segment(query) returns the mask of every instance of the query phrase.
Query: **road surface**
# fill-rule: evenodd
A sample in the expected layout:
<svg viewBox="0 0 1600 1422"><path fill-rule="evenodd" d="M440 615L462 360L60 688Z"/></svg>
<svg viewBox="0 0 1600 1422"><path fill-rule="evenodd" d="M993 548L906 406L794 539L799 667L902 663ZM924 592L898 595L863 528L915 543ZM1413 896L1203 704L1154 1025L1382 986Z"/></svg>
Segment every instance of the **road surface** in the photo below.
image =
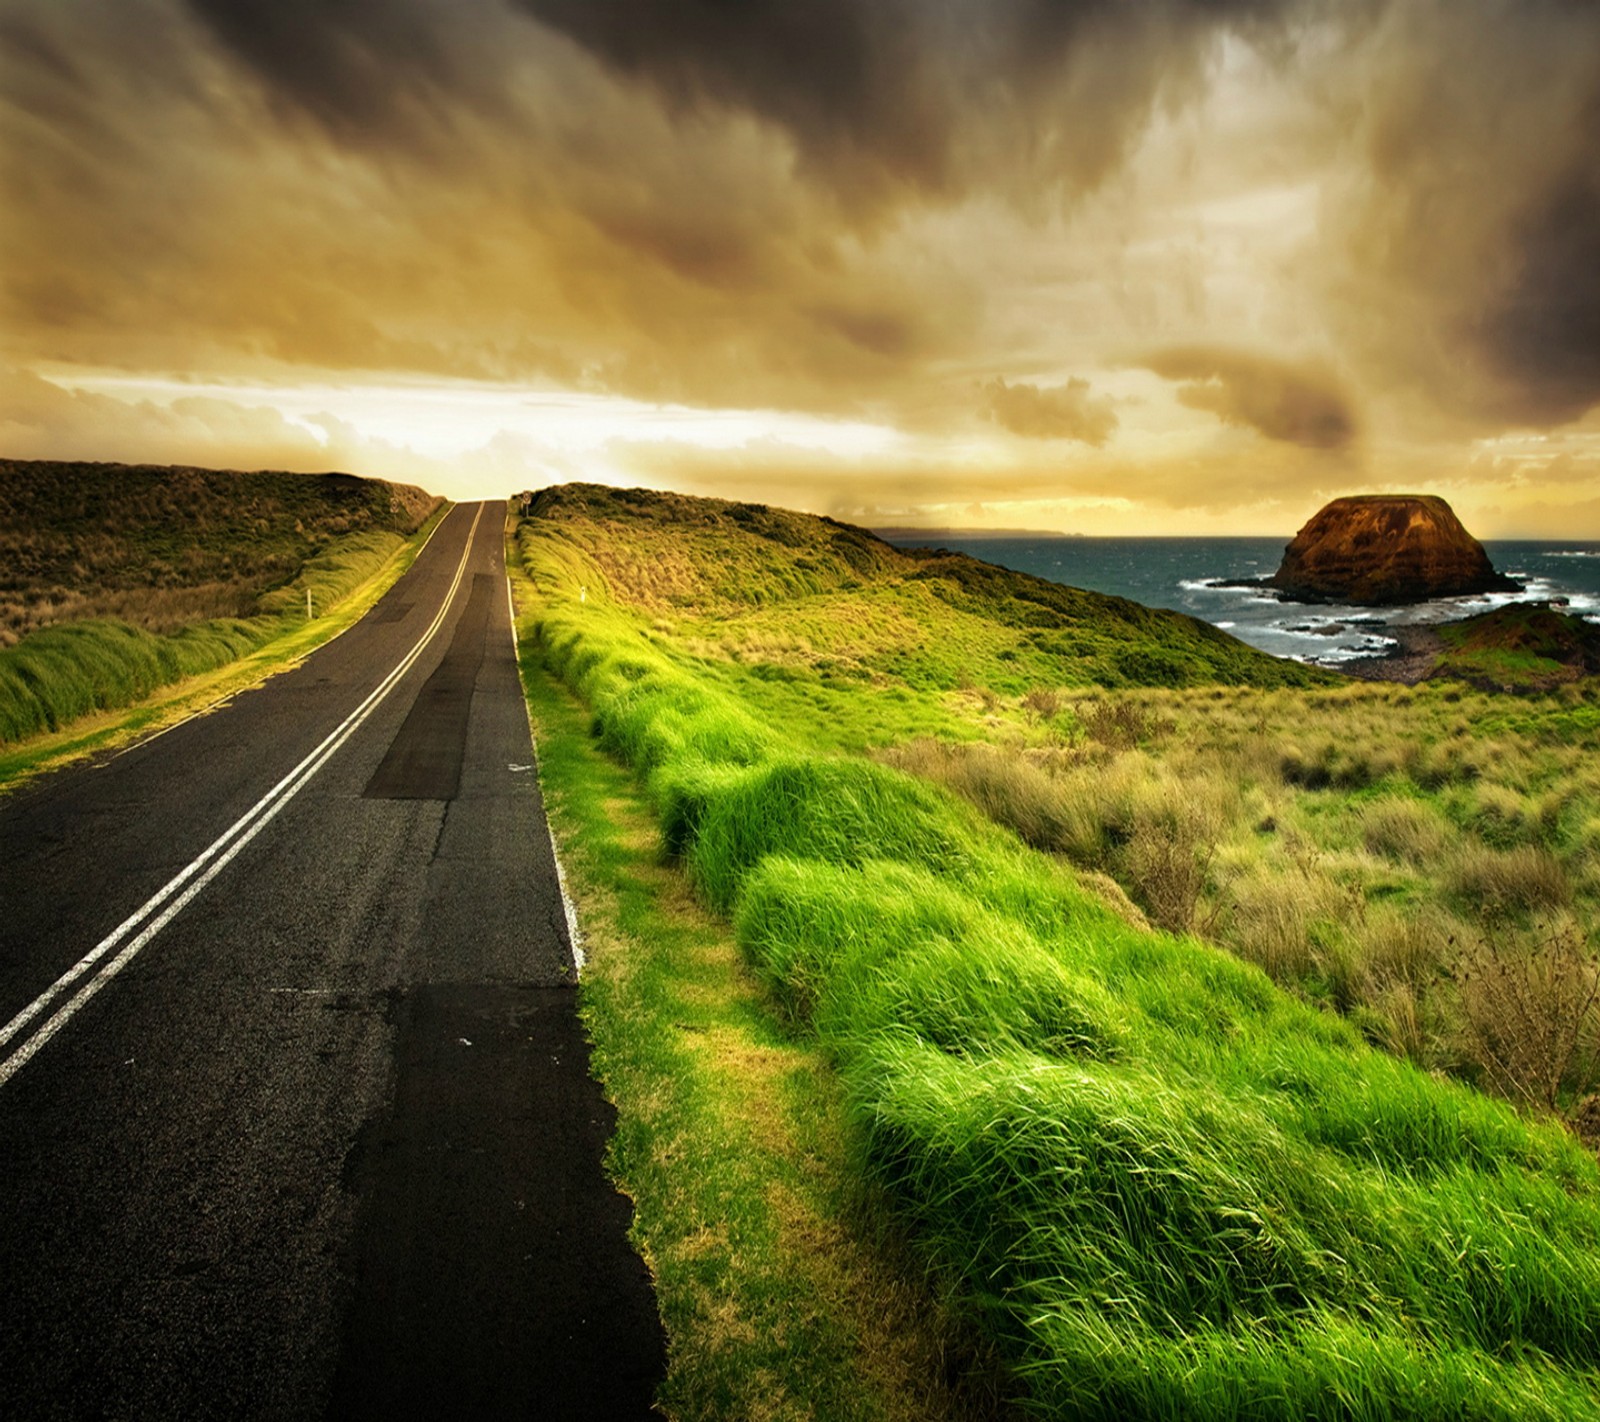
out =
<svg viewBox="0 0 1600 1422"><path fill-rule="evenodd" d="M404 578L360 623L292 670L122 754L54 774L0 801L0 1253L0 1418L645 1418L663 1366L663 1341L646 1270L625 1240L631 1207L606 1181L599 1164L612 1119L593 1081L574 1007L575 976L514 659L498 504L455 507Z"/></svg>

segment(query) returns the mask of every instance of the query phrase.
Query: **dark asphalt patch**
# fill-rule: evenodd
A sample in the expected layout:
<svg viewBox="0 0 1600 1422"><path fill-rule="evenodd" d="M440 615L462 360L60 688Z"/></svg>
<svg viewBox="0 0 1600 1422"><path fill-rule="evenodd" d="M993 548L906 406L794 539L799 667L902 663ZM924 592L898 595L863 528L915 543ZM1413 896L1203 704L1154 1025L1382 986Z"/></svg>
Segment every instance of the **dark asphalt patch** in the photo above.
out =
<svg viewBox="0 0 1600 1422"><path fill-rule="evenodd" d="M409 614L414 605L411 601L402 601L385 598L368 615L368 620L375 625L385 625L399 622Z"/></svg>
<svg viewBox="0 0 1600 1422"><path fill-rule="evenodd" d="M346 1185L362 1194L351 1264L354 1292L328 1416L341 1419L528 1418L620 1422L657 1418L649 1403L665 1367L664 1341L646 1268L626 1242L632 1206L605 1178L600 1164L615 1115L589 1074L589 1056L571 989L438 984L409 989L396 1007L396 1085L391 1110L364 1131L346 1171Z"/></svg>
<svg viewBox="0 0 1600 1422"><path fill-rule="evenodd" d="M474 574L468 599L443 660L424 684L398 733L362 794L368 799L455 799L459 789L472 696L484 655L495 581L489 574Z"/></svg>

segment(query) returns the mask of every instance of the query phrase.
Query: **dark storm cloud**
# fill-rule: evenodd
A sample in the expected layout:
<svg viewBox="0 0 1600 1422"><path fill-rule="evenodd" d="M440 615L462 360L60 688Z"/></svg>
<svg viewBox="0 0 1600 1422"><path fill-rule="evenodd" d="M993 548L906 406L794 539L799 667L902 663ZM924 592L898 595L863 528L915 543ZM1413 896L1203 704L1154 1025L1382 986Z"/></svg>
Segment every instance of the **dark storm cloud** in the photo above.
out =
<svg viewBox="0 0 1600 1422"><path fill-rule="evenodd" d="M1251 353L1213 347L1186 347L1153 353L1139 363L1166 379L1183 382L1177 398L1188 407L1213 413L1226 423L1250 427L1269 439L1317 449L1337 449L1347 447L1356 433L1356 421L1348 397L1331 375L1315 366L1294 364Z"/></svg>
<svg viewBox="0 0 1600 1422"><path fill-rule="evenodd" d="M1071 257L1075 282L1114 288L1119 257L1166 195L1111 181L1159 114L1158 142L1211 142L1218 130L1184 126L1187 100L1238 80L1236 38L1293 76L1315 117L1291 137L1245 132L1280 181L1320 186L1327 239L1285 300L1277 271L1261 272L1265 330L1305 316L1377 419L1376 392L1405 389L1477 430L1570 422L1600 402L1600 4L1573 0L517 0L0 0L1 342L27 358L174 368L240 358L506 376L578 371L598 386L643 396L838 411L970 408L972 373L1016 368L987 241L1033 240L1024 224L1100 198L1129 212ZM1185 402L1289 445L1333 449L1351 440L1353 398L1317 372L1229 352L1177 374ZM1231 331L1150 322L1085 330L1069 357L1041 345L1029 369L1183 338L1215 355ZM1072 390L990 389L985 413L1013 431L1086 430Z"/></svg>
<svg viewBox="0 0 1600 1422"><path fill-rule="evenodd" d="M714 106L750 114L786 132L807 172L829 183L848 199L880 197L899 186L939 194L1008 177L1020 163L1035 180L1092 186L1115 165L1163 92L1195 83L1210 46L1230 27L1266 44L1283 38L1282 17L1310 7L1291 0L1010 0L815 0L807 5L781 0L514 0L524 11L574 39L612 68L648 83L680 110Z"/></svg>
<svg viewBox="0 0 1600 1422"><path fill-rule="evenodd" d="M559 33L627 81L647 86L678 115L709 110L749 115L787 136L805 173L859 212L880 210L899 190L952 197L1025 174L1025 183L1090 188L1115 168L1158 100L1196 87L1215 41L1230 30L1266 46L1288 42L1288 16L1322 8L1316 0L1057 0L744 0L180 0L279 102L314 117L326 130L352 145L410 144L448 121L452 106L505 111L509 103L508 49L548 47ZM516 33L504 24L508 10L526 17Z"/></svg>
<svg viewBox="0 0 1600 1422"><path fill-rule="evenodd" d="M1568 171L1511 222L1508 234L1517 276L1482 318L1482 339L1499 370L1514 383L1518 412L1538 423L1559 423L1579 416L1600 399L1600 163L1579 161L1573 167L1592 166L1593 172ZM1600 123L1585 144L1590 155L1600 152Z"/></svg>
<svg viewBox="0 0 1600 1422"><path fill-rule="evenodd" d="M503 77L495 48L480 41L484 21L493 22L494 0L467 0L453 5L441 0L181 0L194 17L281 102L310 115L334 135L355 146L421 141L435 127L449 128L452 109L496 106Z"/></svg>
<svg viewBox="0 0 1600 1422"><path fill-rule="evenodd" d="M1600 5L1572 0L1416 0L1389 8L1384 21L1348 59L1344 93L1364 162L1361 176L1330 210L1344 247L1344 324L1378 371L1480 427L1552 426L1576 419L1600 401Z"/></svg>

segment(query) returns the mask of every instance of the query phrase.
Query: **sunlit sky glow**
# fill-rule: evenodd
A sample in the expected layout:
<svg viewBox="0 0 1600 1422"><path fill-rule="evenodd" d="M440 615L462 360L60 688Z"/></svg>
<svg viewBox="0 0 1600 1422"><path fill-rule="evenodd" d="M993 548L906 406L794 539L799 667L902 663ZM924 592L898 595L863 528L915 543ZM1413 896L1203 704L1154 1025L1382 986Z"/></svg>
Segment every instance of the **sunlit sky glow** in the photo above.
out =
<svg viewBox="0 0 1600 1422"><path fill-rule="evenodd" d="M862 521L1140 533L1286 533L1336 493L1386 489L1442 493L1480 536L1600 537L1600 9L1555 0L1028 0L830 0L790 7L659 0L0 0L0 455L356 471L467 498L584 477L786 504Z"/></svg>

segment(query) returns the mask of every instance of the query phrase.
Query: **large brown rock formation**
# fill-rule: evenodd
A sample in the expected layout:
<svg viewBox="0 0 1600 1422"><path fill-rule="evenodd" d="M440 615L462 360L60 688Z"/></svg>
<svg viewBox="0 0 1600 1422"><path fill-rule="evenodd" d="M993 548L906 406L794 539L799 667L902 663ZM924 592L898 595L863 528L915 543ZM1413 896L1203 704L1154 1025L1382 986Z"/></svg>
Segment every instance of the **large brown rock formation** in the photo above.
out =
<svg viewBox="0 0 1600 1422"><path fill-rule="evenodd" d="M1436 495L1364 495L1338 498L1321 509L1296 535L1269 584L1295 600L1373 605L1405 604L1440 597L1517 589L1519 584L1495 571L1482 545L1466 531L1448 504Z"/></svg>

